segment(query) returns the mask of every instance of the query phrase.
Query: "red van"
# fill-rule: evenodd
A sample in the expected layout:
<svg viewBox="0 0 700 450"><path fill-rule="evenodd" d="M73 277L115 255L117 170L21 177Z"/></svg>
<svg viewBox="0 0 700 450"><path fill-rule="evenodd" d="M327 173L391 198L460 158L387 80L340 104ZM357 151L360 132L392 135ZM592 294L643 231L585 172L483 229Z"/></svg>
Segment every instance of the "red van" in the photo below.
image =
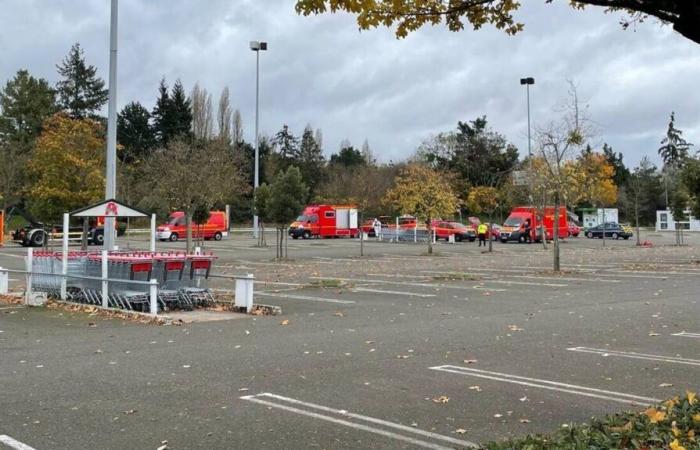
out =
<svg viewBox="0 0 700 450"><path fill-rule="evenodd" d="M358 218L358 211L356 206L352 205L309 205L304 210L300 216L289 226L289 234L293 239L317 237L325 238L334 237L355 237L359 235Z"/></svg>
<svg viewBox="0 0 700 450"><path fill-rule="evenodd" d="M228 230L228 225L225 212L221 211L211 211L208 221L203 225L192 224L192 238L203 238L206 240L213 239L219 242ZM156 231L156 238L162 241L170 241L175 242L182 238L186 238L186 217L182 210L171 213L166 223L158 227Z"/></svg>
<svg viewBox="0 0 700 450"><path fill-rule="evenodd" d="M541 242L541 228L544 227L547 240L552 240L554 233L554 216L555 208L547 205L543 219L538 212L537 208L529 206L522 206L520 207L514 207L502 227L500 233L500 240L504 243L510 241L525 242L527 239L523 232L525 228L525 222L530 220L530 241ZM567 211L564 206L560 206L558 230L559 238L565 238L569 235L569 230L567 218Z"/></svg>

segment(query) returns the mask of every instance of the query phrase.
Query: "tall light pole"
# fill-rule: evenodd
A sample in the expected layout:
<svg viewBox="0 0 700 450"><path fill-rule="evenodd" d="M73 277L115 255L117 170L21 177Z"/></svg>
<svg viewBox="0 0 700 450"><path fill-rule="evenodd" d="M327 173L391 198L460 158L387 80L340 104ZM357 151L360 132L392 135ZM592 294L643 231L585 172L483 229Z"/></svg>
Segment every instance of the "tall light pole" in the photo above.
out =
<svg viewBox="0 0 700 450"><path fill-rule="evenodd" d="M259 71L260 51L267 51L267 42L251 41L250 44L250 49L256 53L256 97L255 120L255 142L254 183L254 194L259 186ZM259 219L256 213L253 218L253 231L255 239L259 237Z"/></svg>
<svg viewBox="0 0 700 450"><path fill-rule="evenodd" d="M105 200L116 198L116 153L117 123L116 119L117 81L117 57L118 15L118 0L111 0L110 48L109 79L108 116L106 155L106 179ZM104 228L104 248L111 251L114 247L115 233L115 217L106 217Z"/></svg>
<svg viewBox="0 0 700 450"><path fill-rule="evenodd" d="M520 79L520 84L526 86L527 94L527 107L528 129L528 154L530 158L532 158L531 141L531 130L530 107L530 100L529 89L530 85L535 85L535 80L531 77L530 77Z"/></svg>

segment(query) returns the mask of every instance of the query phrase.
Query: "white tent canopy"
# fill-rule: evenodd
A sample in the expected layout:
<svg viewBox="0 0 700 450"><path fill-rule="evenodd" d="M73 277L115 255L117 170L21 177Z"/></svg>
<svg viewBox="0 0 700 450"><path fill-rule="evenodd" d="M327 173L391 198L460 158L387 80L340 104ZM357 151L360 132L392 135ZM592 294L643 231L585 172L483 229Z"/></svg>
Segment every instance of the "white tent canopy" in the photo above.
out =
<svg viewBox="0 0 700 450"><path fill-rule="evenodd" d="M135 208L113 199L109 199L101 202L69 213L71 216L78 217L148 217L149 214Z"/></svg>

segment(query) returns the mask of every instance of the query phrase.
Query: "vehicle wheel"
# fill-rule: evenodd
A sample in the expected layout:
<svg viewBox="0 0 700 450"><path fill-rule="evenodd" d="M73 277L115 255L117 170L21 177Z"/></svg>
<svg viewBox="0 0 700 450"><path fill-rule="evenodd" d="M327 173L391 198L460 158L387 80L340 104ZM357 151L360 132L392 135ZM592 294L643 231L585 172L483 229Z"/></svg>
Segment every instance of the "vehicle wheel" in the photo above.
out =
<svg viewBox="0 0 700 450"><path fill-rule="evenodd" d="M175 242L178 241L179 237L177 233L172 233L169 239L170 239L171 242Z"/></svg>
<svg viewBox="0 0 700 450"><path fill-rule="evenodd" d="M221 241L223 236L221 232L216 232L213 237L215 241Z"/></svg>
<svg viewBox="0 0 700 450"><path fill-rule="evenodd" d="M613 237L611 238L615 240L619 239L619 235L617 233L613 233L611 237Z"/></svg>
<svg viewBox="0 0 700 450"><path fill-rule="evenodd" d="M303 239L307 239L311 238L311 234L310 231L304 231L302 235Z"/></svg>
<svg viewBox="0 0 700 450"><path fill-rule="evenodd" d="M31 245L33 246L40 247L44 245L45 241L45 233L42 231L38 231L40 232L35 232L32 236L31 241Z"/></svg>
<svg viewBox="0 0 700 450"><path fill-rule="evenodd" d="M629 239L629 236L626 236L622 239L627 240Z"/></svg>
<svg viewBox="0 0 700 450"><path fill-rule="evenodd" d="M589 232L586 234L587 238L592 239L593 237L593 233L591 232Z"/></svg>
<svg viewBox="0 0 700 450"><path fill-rule="evenodd" d="M104 244L104 232L102 231L96 231L94 235L92 240L94 245L100 245L100 246Z"/></svg>
<svg viewBox="0 0 700 450"><path fill-rule="evenodd" d="M507 239L501 239L501 243L505 244L507 243Z"/></svg>
<svg viewBox="0 0 700 450"><path fill-rule="evenodd" d="M296 240L300 237L297 235L292 235L292 239L295 240Z"/></svg>
<svg viewBox="0 0 700 450"><path fill-rule="evenodd" d="M462 236L456 235L455 236L455 241L458 242L462 242L463 238Z"/></svg>
<svg viewBox="0 0 700 450"><path fill-rule="evenodd" d="M523 243L525 242L525 238L524 236L520 236L518 240L519 243Z"/></svg>

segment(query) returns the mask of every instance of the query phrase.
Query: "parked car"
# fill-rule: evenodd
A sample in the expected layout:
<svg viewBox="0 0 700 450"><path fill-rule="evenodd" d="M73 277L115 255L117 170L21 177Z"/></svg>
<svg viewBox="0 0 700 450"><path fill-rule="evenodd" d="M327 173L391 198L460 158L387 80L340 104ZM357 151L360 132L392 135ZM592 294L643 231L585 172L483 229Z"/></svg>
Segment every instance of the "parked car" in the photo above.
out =
<svg viewBox="0 0 700 450"><path fill-rule="evenodd" d="M586 236L589 238L603 238L603 232L606 238L617 239L622 238L626 240L633 236L631 230L624 228L617 223L612 223L610 222L603 225L594 226L586 230Z"/></svg>
<svg viewBox="0 0 700 450"><path fill-rule="evenodd" d="M501 226L497 224L493 223L495 224L491 224L491 228L490 237L493 240L499 240L501 235Z"/></svg>
<svg viewBox="0 0 700 450"><path fill-rule="evenodd" d="M449 240L449 236L453 235L456 242L460 242L466 240L473 242L476 240L476 234L472 228L457 222L439 221L433 221L432 226L435 232L436 240L442 239Z"/></svg>
<svg viewBox="0 0 700 450"><path fill-rule="evenodd" d="M581 229L579 226L571 222L569 222L568 226L568 230L569 236L576 237L578 237L580 233Z"/></svg>

